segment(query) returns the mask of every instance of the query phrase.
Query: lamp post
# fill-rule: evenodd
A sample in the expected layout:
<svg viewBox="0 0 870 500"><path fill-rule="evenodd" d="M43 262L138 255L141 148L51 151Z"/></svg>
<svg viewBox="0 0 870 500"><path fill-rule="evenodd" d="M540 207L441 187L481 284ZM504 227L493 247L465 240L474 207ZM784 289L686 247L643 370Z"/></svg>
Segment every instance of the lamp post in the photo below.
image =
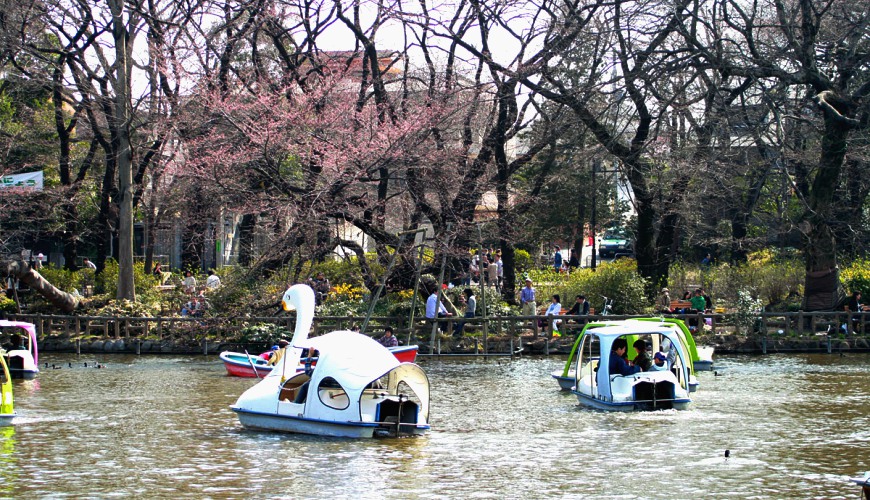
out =
<svg viewBox="0 0 870 500"><path fill-rule="evenodd" d="M592 167L592 180L591 184L592 188L592 200L591 221L591 225L590 229L592 238L592 253L591 268L594 273L597 269L597 233L596 229L597 221L597 200L596 173L600 168L600 160L596 158L593 160Z"/></svg>
<svg viewBox="0 0 870 500"><path fill-rule="evenodd" d="M601 166L601 160L596 158L592 163L592 176L591 180L592 192L591 230L592 236L592 253L591 268L594 273L597 268L597 194L596 173L601 173L605 174L618 172L615 170L604 170Z"/></svg>

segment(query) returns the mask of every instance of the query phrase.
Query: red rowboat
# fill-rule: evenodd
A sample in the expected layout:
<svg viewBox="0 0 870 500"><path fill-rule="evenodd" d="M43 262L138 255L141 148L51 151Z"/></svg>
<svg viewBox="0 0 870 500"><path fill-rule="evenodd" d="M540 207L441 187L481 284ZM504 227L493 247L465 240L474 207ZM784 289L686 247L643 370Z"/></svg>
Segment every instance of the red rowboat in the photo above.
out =
<svg viewBox="0 0 870 500"><path fill-rule="evenodd" d="M269 365L267 361L261 357L247 354L229 351L220 352L220 358L223 362L229 376L246 377L252 378L258 375L261 378L267 375L271 372L273 367ZM409 346L398 346L388 348L393 354L399 362L414 362L418 351L418 345L413 345ZM300 365L297 371L301 371L304 367Z"/></svg>

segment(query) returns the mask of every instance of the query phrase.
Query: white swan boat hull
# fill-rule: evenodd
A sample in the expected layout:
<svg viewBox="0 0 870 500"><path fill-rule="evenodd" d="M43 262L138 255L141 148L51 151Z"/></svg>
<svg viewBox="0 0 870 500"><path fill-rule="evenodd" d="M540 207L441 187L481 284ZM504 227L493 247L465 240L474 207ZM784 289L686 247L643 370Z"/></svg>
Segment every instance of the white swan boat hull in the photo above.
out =
<svg viewBox="0 0 870 500"><path fill-rule="evenodd" d="M313 339L307 338L314 314L314 293L307 285L294 285L285 294L283 301L285 309L296 308L298 312L293 339L285 354L266 377L243 393L231 408L237 415L241 424L250 429L354 438L418 435L429 431L429 381L423 370L415 364L400 362L388 349L369 337L348 331L333 332ZM312 358L306 358L302 373L296 373L305 349ZM310 361L316 356L316 366Z"/></svg>
<svg viewBox="0 0 870 500"><path fill-rule="evenodd" d="M378 424L370 423L338 422L309 419L287 415L254 412L234 407L233 410L237 413L240 423L247 428L258 430L317 435L336 437L357 438L371 438L378 427Z"/></svg>

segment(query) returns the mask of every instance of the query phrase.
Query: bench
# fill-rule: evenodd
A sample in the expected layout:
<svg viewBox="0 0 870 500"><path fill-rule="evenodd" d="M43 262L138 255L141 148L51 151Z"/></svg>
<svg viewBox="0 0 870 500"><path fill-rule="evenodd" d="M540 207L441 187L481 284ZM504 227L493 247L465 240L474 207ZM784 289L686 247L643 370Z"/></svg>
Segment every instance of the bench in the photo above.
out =
<svg viewBox="0 0 870 500"><path fill-rule="evenodd" d="M671 311L683 309L692 309L693 307L690 301L678 300L672 300L669 306Z"/></svg>

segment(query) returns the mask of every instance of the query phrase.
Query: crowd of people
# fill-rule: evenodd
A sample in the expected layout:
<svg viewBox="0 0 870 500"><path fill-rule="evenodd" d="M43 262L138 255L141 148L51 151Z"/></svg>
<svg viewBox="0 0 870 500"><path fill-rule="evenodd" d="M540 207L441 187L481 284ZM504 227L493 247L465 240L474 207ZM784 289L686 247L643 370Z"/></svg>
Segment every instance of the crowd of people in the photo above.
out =
<svg viewBox="0 0 870 500"><path fill-rule="evenodd" d="M709 313L713 311L713 304L712 299L703 287L696 288L693 292L685 291L677 301L680 305L677 307L672 307L675 301L670 297L669 288L662 288L656 301L656 306L657 312L663 313L686 314Z"/></svg>
<svg viewBox="0 0 870 500"><path fill-rule="evenodd" d="M465 286L469 286L482 280L485 285L494 287L500 291L503 283L504 271L501 250L490 249L483 252L477 251L472 256L460 259L462 266L461 276L459 276L459 284Z"/></svg>
<svg viewBox="0 0 870 500"><path fill-rule="evenodd" d="M482 252L476 251L468 257L461 258L462 269L457 281L462 286L469 286L473 284L479 284L481 279L486 286L494 287L501 292L504 280L504 264L501 250L491 248ZM575 250L570 250L569 258L564 258L562 249L556 245L552 256L543 257L550 262L549 266L556 272L567 272L580 267L580 260Z"/></svg>
<svg viewBox="0 0 870 500"><path fill-rule="evenodd" d="M206 295L207 291L214 290L221 286L221 281L215 270L211 269L206 279L204 287L199 286L196 278L191 270L185 271L185 277L182 282L182 288L188 300L183 304L180 310L181 317L200 317L204 316L211 306ZM153 273L163 281L164 272L160 263L157 263L154 268Z"/></svg>

